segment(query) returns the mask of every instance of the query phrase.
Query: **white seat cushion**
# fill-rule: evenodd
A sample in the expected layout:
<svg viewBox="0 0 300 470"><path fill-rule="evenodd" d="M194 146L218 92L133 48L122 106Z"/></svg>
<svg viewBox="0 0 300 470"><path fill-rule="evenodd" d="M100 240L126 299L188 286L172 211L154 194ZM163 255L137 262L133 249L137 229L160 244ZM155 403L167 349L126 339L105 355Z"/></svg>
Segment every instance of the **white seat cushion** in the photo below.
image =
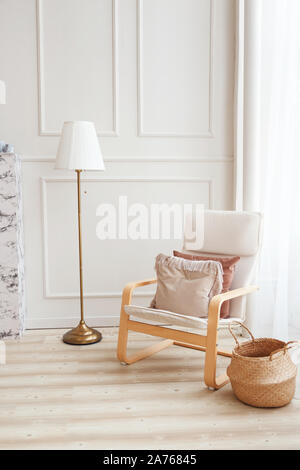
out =
<svg viewBox="0 0 300 470"><path fill-rule="evenodd" d="M125 311L128 315L139 319L162 323L168 325L175 325L183 327L199 329L203 329L207 328L207 319L184 315L162 310L154 309L146 307L137 306L133 305L125 305ZM221 319L219 323L221 327L223 325L225 326L232 322L237 320L240 321L240 318L231 318L227 319Z"/></svg>
<svg viewBox="0 0 300 470"><path fill-rule="evenodd" d="M231 288L232 290L250 285L252 283L256 268L261 241L262 227L262 218L261 214L255 213L232 211L205 211L204 216L204 243L202 246L194 247L192 251L187 251L186 242L185 240L183 249L185 252L207 256L216 254L223 257L230 256L240 256L240 260L237 264L233 282ZM199 318L166 311L131 305L124 306L127 314L142 320L148 320L154 322L162 323L166 325L176 325L191 328L202 329L207 327L207 320L204 318ZM219 320L219 327L225 327L230 323L237 320L242 322L245 317L246 296L231 299L230 304L230 318Z"/></svg>

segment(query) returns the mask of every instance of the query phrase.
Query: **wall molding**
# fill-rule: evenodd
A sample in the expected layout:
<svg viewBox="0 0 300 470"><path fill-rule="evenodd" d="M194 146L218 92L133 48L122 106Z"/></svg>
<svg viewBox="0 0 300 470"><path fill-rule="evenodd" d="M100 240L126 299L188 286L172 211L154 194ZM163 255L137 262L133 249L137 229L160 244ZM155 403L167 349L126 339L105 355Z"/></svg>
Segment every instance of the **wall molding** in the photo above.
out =
<svg viewBox="0 0 300 470"><path fill-rule="evenodd" d="M145 132L143 125L143 90L142 67L142 57L143 35L142 24L143 0L137 0L137 125L138 123L137 133L139 137L145 137L184 138L191 138L210 139L214 138L213 125L213 87L214 53L214 0L210 0L210 53L209 76L209 119L207 132L199 133L169 133Z"/></svg>
<svg viewBox="0 0 300 470"><path fill-rule="evenodd" d="M156 156L150 157L123 157L117 156L115 157L107 157L103 160L108 163L171 163L212 163L210 164L219 163L234 163L234 156L222 157L171 157ZM21 157L22 163L54 163L56 159L55 157L47 156L33 156L25 155Z"/></svg>
<svg viewBox="0 0 300 470"><path fill-rule="evenodd" d="M41 198L42 235L43 259L43 276L44 298L47 299L70 299L79 298L79 293L59 293L51 292L49 280L49 271L48 242L48 228L47 205L47 183L71 183L76 184L76 179L71 177L70 178L60 177L40 177L41 187ZM214 180L211 178L204 179L196 177L142 178L124 178L120 177L108 178L88 178L82 177L82 183L91 183L98 182L102 184L105 183L124 182L128 183L132 182L155 183L167 183L171 182L182 183L192 183L207 184L208 186L209 202L209 209L214 209ZM122 291L119 292L105 292L85 293L85 298L122 298ZM137 292L135 297L153 297L154 293L152 292Z"/></svg>
<svg viewBox="0 0 300 470"><path fill-rule="evenodd" d="M38 111L39 137L48 136L59 137L62 133L59 131L50 131L45 128L45 90L43 65L44 61L43 45L43 34L42 13L43 9L42 6L43 0L36 0L36 16L37 38L37 67L38 81ZM118 91L119 87L118 53L117 49L118 45L117 35L118 31L117 16L117 4L116 0L111 0L112 10L112 82L113 94L112 98L113 106L113 129L105 131L97 131L98 136L103 137L118 137L119 133Z"/></svg>

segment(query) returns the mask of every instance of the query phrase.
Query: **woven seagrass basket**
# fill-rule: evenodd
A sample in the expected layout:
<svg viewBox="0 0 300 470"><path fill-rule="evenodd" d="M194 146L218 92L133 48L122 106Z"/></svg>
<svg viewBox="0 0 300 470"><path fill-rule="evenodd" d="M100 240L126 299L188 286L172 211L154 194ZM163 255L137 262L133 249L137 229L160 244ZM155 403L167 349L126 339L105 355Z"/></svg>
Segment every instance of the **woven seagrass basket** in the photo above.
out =
<svg viewBox="0 0 300 470"><path fill-rule="evenodd" d="M249 405L256 407L268 408L281 407L287 405L292 399L295 393L297 368L291 359L288 350L293 342L286 343L282 341L270 338L262 338L256 339L245 325L239 323L242 327L246 329L253 340L240 344L229 325L230 331L237 345L233 351L231 363L227 370L234 393L239 400Z"/></svg>

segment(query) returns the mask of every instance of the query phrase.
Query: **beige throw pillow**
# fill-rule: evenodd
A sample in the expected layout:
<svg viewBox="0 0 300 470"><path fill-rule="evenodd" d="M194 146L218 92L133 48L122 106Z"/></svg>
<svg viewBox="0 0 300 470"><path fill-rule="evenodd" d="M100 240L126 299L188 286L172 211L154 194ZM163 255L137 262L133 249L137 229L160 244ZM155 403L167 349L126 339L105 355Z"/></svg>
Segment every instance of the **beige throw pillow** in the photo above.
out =
<svg viewBox="0 0 300 470"><path fill-rule="evenodd" d="M159 254L156 259L155 267L157 275L157 289L156 294L150 306L152 308L170 311L175 313L184 314L197 317L203 317L207 316L210 299L215 295L221 293L223 286L223 270L220 262L212 261L193 261L166 255Z"/></svg>
<svg viewBox="0 0 300 470"><path fill-rule="evenodd" d="M237 256L233 257L212 256L194 255L179 252L174 250L173 253L174 256L186 259L197 261L205 261L207 260L218 261L222 264L223 272L223 286L222 293L228 292L230 290L233 280L235 272L236 265L241 258ZM228 318L230 315L230 301L224 301L221 307L220 318Z"/></svg>

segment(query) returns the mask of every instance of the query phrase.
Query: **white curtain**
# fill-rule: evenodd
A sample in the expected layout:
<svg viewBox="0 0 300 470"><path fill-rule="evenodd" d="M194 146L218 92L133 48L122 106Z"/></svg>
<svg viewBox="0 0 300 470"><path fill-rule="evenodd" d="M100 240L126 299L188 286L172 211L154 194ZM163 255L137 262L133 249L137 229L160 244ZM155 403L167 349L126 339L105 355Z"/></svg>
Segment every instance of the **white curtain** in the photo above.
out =
<svg viewBox="0 0 300 470"><path fill-rule="evenodd" d="M250 326L258 336L269 335L286 340L299 337L300 331L300 92L300 0L245 0L244 5L245 36L244 63L239 65L244 69L243 83L245 87L244 91L243 126L244 137L243 166L243 207L247 210L258 210L264 213L264 233L261 260L256 280L261 290L249 304Z"/></svg>

